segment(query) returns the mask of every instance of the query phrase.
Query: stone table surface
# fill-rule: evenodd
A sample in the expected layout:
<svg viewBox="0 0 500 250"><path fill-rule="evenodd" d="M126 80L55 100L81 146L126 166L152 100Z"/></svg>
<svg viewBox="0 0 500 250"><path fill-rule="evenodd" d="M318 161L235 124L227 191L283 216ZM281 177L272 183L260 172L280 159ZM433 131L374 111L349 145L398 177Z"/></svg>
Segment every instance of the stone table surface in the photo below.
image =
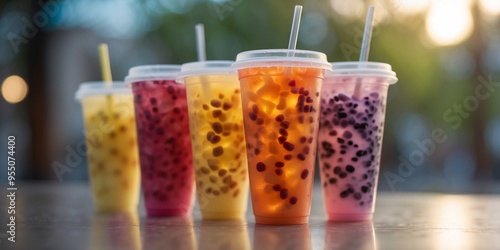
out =
<svg viewBox="0 0 500 250"><path fill-rule="evenodd" d="M492 195L450 195L444 194L381 192L377 198L377 204L373 222L341 223L327 222L323 207L320 187L315 187L313 202L309 224L296 226L268 226L256 225L250 206L246 221L202 221L199 211L195 208L192 218L146 218L142 200L137 213L125 214L98 214L93 211L89 187L84 183L63 183L42 182L38 183L20 183L16 195L16 243L7 240L7 225L8 221L6 187L2 187L5 193L0 200L0 249L238 249L414 249L500 249L500 196Z"/></svg>

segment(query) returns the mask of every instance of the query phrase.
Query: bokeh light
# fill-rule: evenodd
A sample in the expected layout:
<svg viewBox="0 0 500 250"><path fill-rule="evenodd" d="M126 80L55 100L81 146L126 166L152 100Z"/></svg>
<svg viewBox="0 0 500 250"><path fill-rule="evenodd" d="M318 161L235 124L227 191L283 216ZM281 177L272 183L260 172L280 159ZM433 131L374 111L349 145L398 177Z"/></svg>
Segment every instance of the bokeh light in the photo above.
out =
<svg viewBox="0 0 500 250"><path fill-rule="evenodd" d="M482 11L488 14L493 15L499 15L500 13L500 1L498 0L479 0L479 5Z"/></svg>
<svg viewBox="0 0 500 250"><path fill-rule="evenodd" d="M347 1L343 0L330 0L330 4L332 9L337 13L346 18L351 19L356 19L362 17L366 11L365 6L362 0L351 0Z"/></svg>
<svg viewBox="0 0 500 250"><path fill-rule="evenodd" d="M28 86L24 80L24 79L16 75L11 75L13 76L10 76L4 80L1 89L2 95L5 100L9 103L13 104L21 102L26 96L28 92Z"/></svg>
<svg viewBox="0 0 500 250"><path fill-rule="evenodd" d="M436 0L431 6L426 18L426 29L429 36L436 45L443 46L447 46L457 44L465 40L471 35L473 27L473 22L470 10L470 2L466 0Z"/></svg>
<svg viewBox="0 0 500 250"><path fill-rule="evenodd" d="M391 3L394 9L400 14L417 14L423 12L428 9L431 2L431 0L392 0Z"/></svg>

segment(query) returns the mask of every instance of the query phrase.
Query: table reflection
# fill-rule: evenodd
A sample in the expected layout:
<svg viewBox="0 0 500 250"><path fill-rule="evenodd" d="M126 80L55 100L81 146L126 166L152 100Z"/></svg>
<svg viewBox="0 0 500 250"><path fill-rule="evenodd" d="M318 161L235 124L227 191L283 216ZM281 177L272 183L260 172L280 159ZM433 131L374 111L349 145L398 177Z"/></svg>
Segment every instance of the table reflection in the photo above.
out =
<svg viewBox="0 0 500 250"><path fill-rule="evenodd" d="M374 229L372 221L365 221L363 222L342 223L338 222L326 222L325 225L325 240L324 238L325 249L351 249L368 250L377 249Z"/></svg>
<svg viewBox="0 0 500 250"><path fill-rule="evenodd" d="M97 213L93 215L90 236L90 245L89 249L133 249L131 250L141 249L140 234L140 226L137 212L131 212L127 213L105 214L99 214Z"/></svg>
<svg viewBox="0 0 500 250"><path fill-rule="evenodd" d="M228 250L232 249L245 250L250 249L250 245L249 241L247 225L245 220L229 220L225 221L221 220L205 220L201 222L199 243L200 249L215 250Z"/></svg>
<svg viewBox="0 0 500 250"><path fill-rule="evenodd" d="M197 249L192 219L188 217L145 217L142 231L143 233L143 245L144 249L165 249L190 250Z"/></svg>
<svg viewBox="0 0 500 250"><path fill-rule="evenodd" d="M285 250L296 249L305 250L312 249L311 238L311 234L310 229L308 224L300 225L274 226L269 226L256 224L254 230L253 249L258 250L266 249L281 250L281 249Z"/></svg>
<svg viewBox="0 0 500 250"><path fill-rule="evenodd" d="M446 196L438 201L437 202L436 207L433 213L433 220L436 221L436 231L433 235L434 241L434 245L436 249L452 249L456 250L465 249L473 249L470 229L472 225L471 214L477 213L477 211L467 211L472 210L470 200L460 196Z"/></svg>

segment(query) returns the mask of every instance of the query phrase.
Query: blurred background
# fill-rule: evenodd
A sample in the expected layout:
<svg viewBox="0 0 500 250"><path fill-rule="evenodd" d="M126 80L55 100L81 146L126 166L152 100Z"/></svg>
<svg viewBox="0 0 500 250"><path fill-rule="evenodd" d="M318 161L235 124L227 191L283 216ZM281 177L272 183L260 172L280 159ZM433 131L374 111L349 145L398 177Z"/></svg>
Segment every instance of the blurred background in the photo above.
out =
<svg viewBox="0 0 500 250"><path fill-rule="evenodd" d="M194 24L205 23L208 59L234 59L239 51L267 48L283 48L287 46L294 5L301 4L304 8L297 48L325 52L330 61L358 60L367 4L375 4L375 25L369 60L389 63L397 73L400 82L390 87L379 184L380 189L446 192L500 192L500 32L500 0L308 0L300 1L226 0L55 0L45 1L13 0L0 2L0 152L7 152L7 136L16 135L16 177L29 180L71 181L87 179L87 161L82 151L83 127L80 105L74 99L74 94L80 82L100 79L97 45L102 42L109 44L114 79L123 79L131 66L150 64L179 64L196 60ZM0 153L1 182L6 182L6 153Z"/></svg>

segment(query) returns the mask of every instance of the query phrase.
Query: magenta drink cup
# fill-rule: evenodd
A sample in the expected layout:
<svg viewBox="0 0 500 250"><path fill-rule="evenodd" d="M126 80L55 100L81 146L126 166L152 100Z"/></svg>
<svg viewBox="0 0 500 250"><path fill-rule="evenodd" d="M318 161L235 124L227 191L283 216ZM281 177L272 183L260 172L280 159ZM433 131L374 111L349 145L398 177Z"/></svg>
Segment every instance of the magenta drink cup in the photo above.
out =
<svg viewBox="0 0 500 250"><path fill-rule="evenodd" d="M131 85L134 96L139 153L142 181L142 188L144 196L146 209L149 216L185 216L190 215L194 201L194 178L189 127L185 86L175 82L175 78L180 71L180 65L147 65L134 67L129 70L129 74L126 78L126 82Z"/></svg>
<svg viewBox="0 0 500 250"><path fill-rule="evenodd" d="M326 211L330 220L337 221L356 221L371 220L374 210L385 115L386 98L389 85L397 81L396 75L389 64L373 62L341 62L332 64L333 72L327 75L324 81L321 104L320 127L318 137L318 143L321 179Z"/></svg>

